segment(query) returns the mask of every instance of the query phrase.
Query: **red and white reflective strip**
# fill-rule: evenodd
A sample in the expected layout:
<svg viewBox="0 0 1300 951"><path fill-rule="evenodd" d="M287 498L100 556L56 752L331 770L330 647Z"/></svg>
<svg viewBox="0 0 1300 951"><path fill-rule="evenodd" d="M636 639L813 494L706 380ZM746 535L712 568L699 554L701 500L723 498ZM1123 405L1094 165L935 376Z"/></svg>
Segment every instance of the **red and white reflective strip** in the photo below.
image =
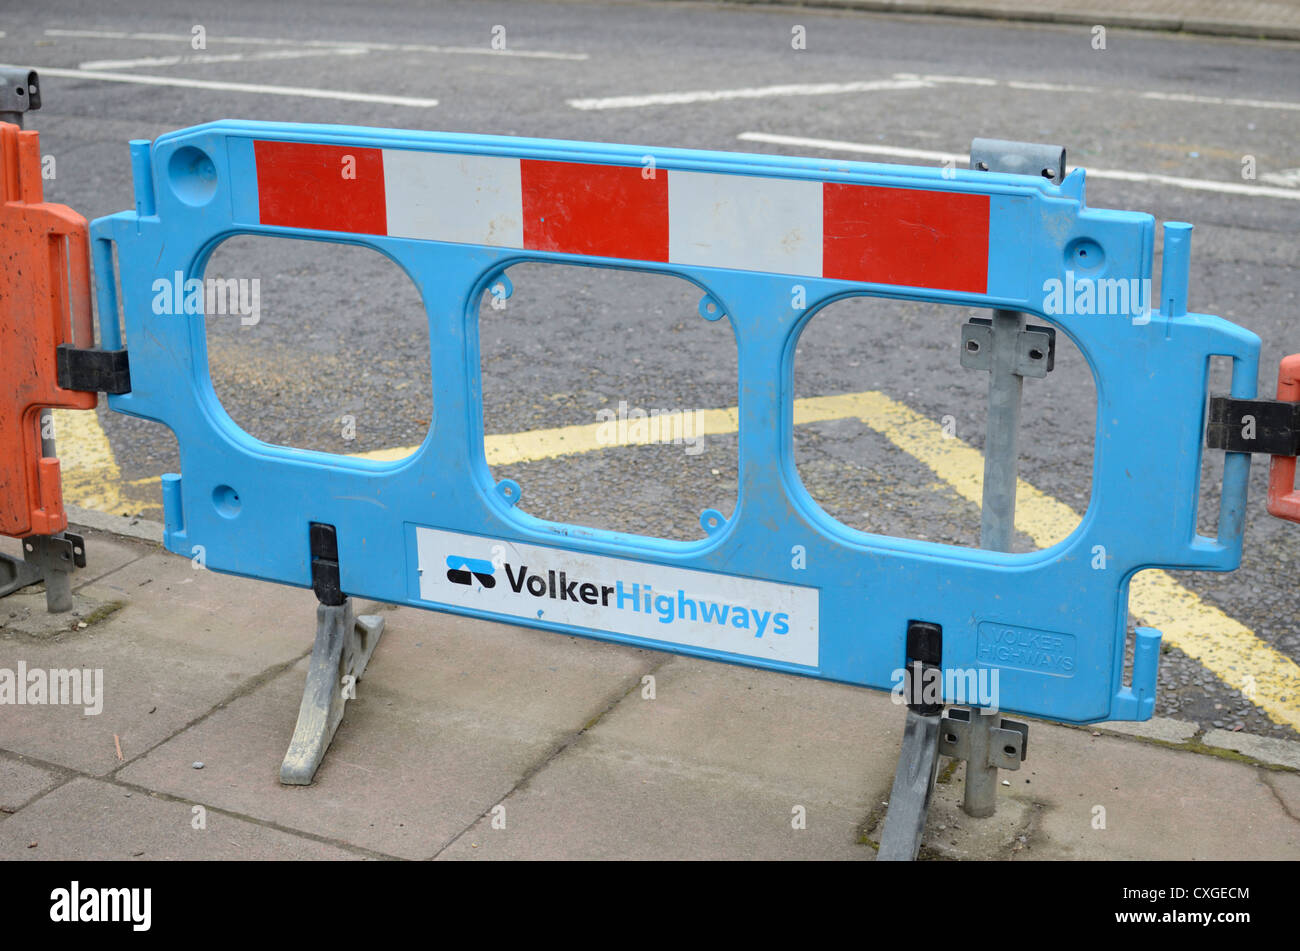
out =
<svg viewBox="0 0 1300 951"><path fill-rule="evenodd" d="M687 265L715 267L987 294L990 202L988 196L928 190L661 169L651 175L638 166L620 166L416 151L260 141L255 146L261 224Z"/></svg>

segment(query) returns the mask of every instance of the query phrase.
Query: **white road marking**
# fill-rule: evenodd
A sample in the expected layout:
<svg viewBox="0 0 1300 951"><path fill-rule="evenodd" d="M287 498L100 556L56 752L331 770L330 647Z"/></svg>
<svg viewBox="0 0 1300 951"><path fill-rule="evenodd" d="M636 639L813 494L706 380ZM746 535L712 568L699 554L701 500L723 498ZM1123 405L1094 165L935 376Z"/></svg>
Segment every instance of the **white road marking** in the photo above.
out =
<svg viewBox="0 0 1300 951"><path fill-rule="evenodd" d="M1005 85L1009 88L1034 91L1131 94L1136 94L1143 98L1163 101L1296 111L1300 109L1300 102L1234 98L1154 91L1141 91L1118 88L1104 89L1096 86L1022 81L1004 81L989 77L930 75L921 75L910 73L894 73L894 79L919 79L927 82L985 86Z"/></svg>
<svg viewBox="0 0 1300 951"><path fill-rule="evenodd" d="M969 154L963 153L916 149L756 132L744 132L737 137L743 141L897 157L941 162L956 162L964 166L969 160ZM1099 169L1088 167L1086 171L1089 178L1160 184L1192 190L1209 191L1243 196L1300 200L1300 190L1250 185L1238 183L1185 178L1159 174L1121 170Z"/></svg>
<svg viewBox="0 0 1300 951"><path fill-rule="evenodd" d="M319 40L282 38L230 36L208 34L208 43L221 42L238 44L328 48L333 47L363 47L369 50L377 50L499 56L577 61L588 60L589 54L531 50L496 50L486 47L441 46L422 44L399 44L383 42ZM73 38L112 39L190 43L192 37L188 34L133 33L112 31L47 29L44 35Z"/></svg>
<svg viewBox="0 0 1300 951"><path fill-rule="evenodd" d="M749 87L721 90L706 90L596 98L569 99L568 103L571 107L582 110L596 110L640 107L654 105L671 105L744 99L792 96L805 96L927 88L931 84L917 79L906 80L885 79L842 83L790 84L757 87Z"/></svg>
<svg viewBox="0 0 1300 951"><path fill-rule="evenodd" d="M1257 108L1278 109L1296 111L1300 111L1300 102L1293 102L1220 97L1188 94L1166 93L1153 91L1141 93L1142 98L1165 101Z"/></svg>
<svg viewBox="0 0 1300 951"><path fill-rule="evenodd" d="M255 53L202 54L85 61L79 64L79 69L91 71L117 69L247 61L277 60L336 55L367 55L372 51L363 47L337 47L339 48L273 50Z"/></svg>
<svg viewBox="0 0 1300 951"><path fill-rule="evenodd" d="M187 78L55 68L36 67L41 76L49 76L151 85L228 91L258 94L290 96L430 108L439 104L437 99L374 94L337 90L204 80Z"/></svg>

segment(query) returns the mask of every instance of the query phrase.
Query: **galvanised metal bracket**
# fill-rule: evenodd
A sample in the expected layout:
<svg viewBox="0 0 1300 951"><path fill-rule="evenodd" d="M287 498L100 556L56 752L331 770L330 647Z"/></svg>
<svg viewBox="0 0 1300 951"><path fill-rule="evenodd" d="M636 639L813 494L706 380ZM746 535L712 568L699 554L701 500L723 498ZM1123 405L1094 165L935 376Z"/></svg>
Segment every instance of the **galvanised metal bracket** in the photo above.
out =
<svg viewBox="0 0 1300 951"><path fill-rule="evenodd" d="M967 762L983 760L987 768L1017 770L1027 756L1028 724L965 708L954 708L945 711L939 734L939 752L944 755ZM990 740L983 751L975 751L973 741L971 723L972 715L995 717L990 733Z"/></svg>
<svg viewBox="0 0 1300 951"><path fill-rule="evenodd" d="M1271 455L1267 502L1267 511L1276 517L1300 523L1300 488L1296 484L1297 457L1300 453L1300 353L1283 358L1279 366L1276 399L1246 399L1223 396L1211 396L1206 432L1207 448L1244 453L1263 453Z"/></svg>
<svg viewBox="0 0 1300 951"><path fill-rule="evenodd" d="M1056 333L1053 327L1030 325L1016 333L1014 373L1020 377L1043 378L1054 369ZM988 318L975 317L968 320L962 327L960 361L962 368L989 371L993 369L994 334L993 321Z"/></svg>
<svg viewBox="0 0 1300 951"><path fill-rule="evenodd" d="M177 436L182 471L163 478L166 547L182 555L203 544L209 568L306 588L314 583L310 523L335 527L341 593L887 690L904 664L907 625L918 616L943 628L945 665L998 672L1000 709L1074 723L1150 717L1155 687L1154 667L1123 681L1129 580L1145 567L1231 570L1239 562L1248 455L1228 454L1217 536L1200 536L1195 521L1209 355L1233 358L1232 396L1254 397L1259 338L1219 318L1186 313L1187 242L1167 239L1160 307L1141 317L1050 312L1044 284L1068 277L1143 283L1151 278L1155 221L1147 214L1087 208L1082 169L1058 180L1032 175L418 131L222 121L131 144L137 207L93 223L100 314L117 313L112 254L116 246L132 392L108 397L111 409L165 423ZM1092 499L1080 525L1059 544L1028 554L966 549L857 531L832 519L803 488L793 458L794 353L801 334L821 308L856 294L1031 314L1073 339L1093 370L1098 396ZM739 365L739 495L734 512L707 515L704 540L681 542L547 522L519 510L520 486L494 480L484 454L478 330L480 303L521 262L624 268L682 277L700 288L703 314L730 319ZM434 403L431 432L413 456L379 462L269 445L238 428L212 390L203 316L155 313L155 280L199 280L215 247L237 233L353 244L375 249L401 265L422 293L429 321ZM104 349L122 349L122 330L111 320L103 324Z"/></svg>
<svg viewBox="0 0 1300 951"><path fill-rule="evenodd" d="M10 122L22 126L22 117L26 112L41 109L41 100L38 74L36 70L20 67L0 67L0 122Z"/></svg>

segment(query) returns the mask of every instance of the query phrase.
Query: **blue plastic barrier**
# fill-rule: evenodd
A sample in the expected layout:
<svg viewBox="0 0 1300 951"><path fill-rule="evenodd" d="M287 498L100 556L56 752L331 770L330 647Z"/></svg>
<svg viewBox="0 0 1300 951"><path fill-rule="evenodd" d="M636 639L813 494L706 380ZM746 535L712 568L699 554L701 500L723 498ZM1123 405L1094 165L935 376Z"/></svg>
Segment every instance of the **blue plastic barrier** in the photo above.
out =
<svg viewBox="0 0 1300 951"><path fill-rule="evenodd" d="M1132 686L1122 684L1129 580L1143 567L1231 570L1239 561L1249 455L1227 455L1218 539L1197 534L1196 515L1209 357L1233 358L1233 396L1254 396L1259 343L1254 335L1216 317L1186 314L1187 235L1168 230L1160 309L1146 316L1045 313L1047 281L1150 280L1155 222L1148 214L1086 209L1081 170L1058 186L1036 177L822 160L331 126L217 122L133 144L137 208L93 222L100 315L115 314L111 252L116 243L132 392L108 399L113 410L165 423L178 438L182 474L163 477L167 548L187 556L200 544L211 569L300 586L312 585L309 523L336 527L341 589L350 594L884 689L902 666L908 621L942 624L944 667L998 669L1001 708L1069 722L1148 718L1153 710L1158 633L1140 633ZM1045 318L1077 344L1094 371L1098 402L1092 501L1070 537L1044 551L1012 555L881 536L849 529L824 513L801 485L792 456L793 362L798 335L820 307L854 294L1014 310ZM493 482L484 456L478 346L479 302L509 266L526 260L617 267L677 275L702 289L701 314L730 317L739 351L739 497L731 518L705 512L706 540L685 543L548 523L518 510L519 486ZM154 313L155 279L200 278L215 246L237 233L347 242L376 249L402 266L423 294L430 324L434 411L430 434L412 458L383 463L268 445L242 431L221 406L209 379L203 317ZM120 328L108 319L101 329L105 348L121 347Z"/></svg>

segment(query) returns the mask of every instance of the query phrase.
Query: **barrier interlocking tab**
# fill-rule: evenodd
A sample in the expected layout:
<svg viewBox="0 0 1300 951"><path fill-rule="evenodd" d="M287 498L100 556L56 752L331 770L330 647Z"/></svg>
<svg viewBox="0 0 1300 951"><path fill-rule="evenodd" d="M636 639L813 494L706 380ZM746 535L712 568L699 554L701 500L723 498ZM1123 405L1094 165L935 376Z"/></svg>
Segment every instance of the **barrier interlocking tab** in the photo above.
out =
<svg viewBox="0 0 1300 951"><path fill-rule="evenodd" d="M1296 456L1273 455L1271 459L1267 506L1270 514L1289 521L1300 522L1300 487L1296 487ZM1285 357L1280 363L1277 387L1277 400L1300 404L1300 353Z"/></svg>
<svg viewBox="0 0 1300 951"><path fill-rule="evenodd" d="M133 144L137 208L93 222L100 312L117 313L111 269L116 245L131 361L131 392L108 397L112 409L167 424L178 438L182 475L163 476L166 547L189 556L202 545L208 568L305 587L314 581L309 525L327 523L336 534L338 586L341 593L889 690L904 666L907 625L920 619L944 631L944 668L996 671L1002 709L1071 722L1150 718L1154 708L1159 632L1139 631L1131 682L1124 683L1129 581L1146 567L1231 570L1240 562L1249 453L1227 453L1217 538L1199 535L1196 522L1209 356L1233 358L1232 396L1254 397L1260 339L1224 319L1186 312L1189 225L1168 226L1159 309L1105 316L1071 306L1078 282L1112 293L1151 284L1155 222L1149 214L1086 208L1082 169L1058 182L1028 175L519 138L308 125L220 121ZM1069 537L1041 552L1009 554L871 534L838 523L813 500L799 479L793 456L794 356L799 336L819 309L853 294L1016 311L1040 317L1080 347L1098 384L1093 492L1084 520ZM520 486L494 480L485 458L478 334L483 295L508 285L505 269L526 261L633 269L682 277L702 290L702 315L730 318L739 352L739 497L733 514L704 513L705 539L681 542L550 523L519 510ZM364 245L396 261L421 289L429 322L434 399L432 431L414 455L392 464L269 445L239 428L220 404L210 380L202 314L158 313L155 282L198 283L213 249L236 233ZM1067 287L1071 305L1058 309L1043 292ZM121 347L116 321L106 321L105 347Z"/></svg>
<svg viewBox="0 0 1300 951"><path fill-rule="evenodd" d="M39 415L44 408L95 410L98 394L65 389L58 385L57 348L62 344L89 343L93 336L90 288L88 228L86 219L66 206L44 202L39 133L0 122L0 534L21 537L33 534L50 535L66 529L57 458L43 457Z"/></svg>

